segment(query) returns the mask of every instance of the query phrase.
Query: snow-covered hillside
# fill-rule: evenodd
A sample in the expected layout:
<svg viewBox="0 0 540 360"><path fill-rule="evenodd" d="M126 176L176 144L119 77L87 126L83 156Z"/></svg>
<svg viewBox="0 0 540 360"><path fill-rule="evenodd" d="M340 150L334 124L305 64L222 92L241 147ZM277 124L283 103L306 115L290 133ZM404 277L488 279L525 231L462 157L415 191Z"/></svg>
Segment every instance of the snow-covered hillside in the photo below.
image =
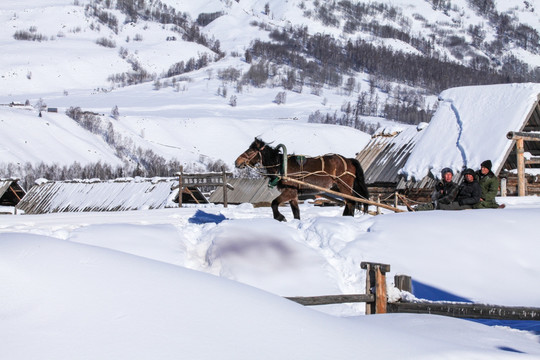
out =
<svg viewBox="0 0 540 360"><path fill-rule="evenodd" d="M173 30L173 25L164 25L142 19L136 22L130 22L126 15L113 7L102 10L117 20L116 30L88 15L92 11L85 11L85 7L90 1L57 0L49 1L24 0L20 1L4 1L0 6L0 17L3 28L0 37L4 55L0 61L2 95L35 96L80 89L110 88L107 78L111 75L130 70L128 59L137 60L144 69L159 76L172 65L212 51L202 45L180 39L181 35ZM268 40L268 31L251 24L268 23L268 27L305 26L311 34L322 33L353 39L361 37L393 47L397 50L414 51L407 42L379 37L360 31L344 34L340 27L324 25L314 14L317 10L313 3L299 0L260 0L224 1L215 0L195 1L166 0L161 2L180 13L186 13L194 22L200 14L220 13L224 14L201 29L208 38L218 40L222 50L229 56L234 53L242 54L254 39ZM444 7L437 7L428 1L380 0L379 3L394 7L397 13L394 19L379 18L370 14L374 20L408 31L412 34L435 38L444 33L453 32L457 36L471 38L468 29L472 26L483 26L487 42L495 37L495 29L491 29L484 18L477 15L466 0L454 0ZM538 11L540 4L538 0L522 1L495 1L497 11L535 29L540 25ZM515 47L508 51L521 60L533 66L540 66L540 54ZM14 40L14 34L18 31L40 36L48 40L38 41ZM457 61L469 61L466 59L458 59L441 45L435 45L437 51ZM95 42L102 37L110 40L115 47L104 47ZM128 57L119 57L120 48L127 50ZM475 55L487 56L479 52Z"/></svg>
<svg viewBox="0 0 540 360"><path fill-rule="evenodd" d="M176 25L150 20L140 15L135 21L114 6L88 0L61 0L47 1L26 0L22 1L3 1L0 6L2 56L0 60L0 104L29 102L35 108L39 104L59 109L59 114L43 113L43 122L53 126L73 127L63 114L67 109L74 107L100 114L101 129L81 139L83 131L77 130L77 139L69 139L60 133L39 132L39 126L24 127L18 116L37 116L37 110L19 112L0 107L3 152L0 163L36 163L38 159L48 163L68 164L75 161L85 163L101 160L115 166L121 162L132 170L137 160L137 151L150 150L167 160L176 159L182 164L205 163L219 160L230 165L235 156L248 145L254 136L260 135L266 140L286 144L292 152L317 155L316 151L341 153L353 157L366 144L366 135L350 128L305 125L313 113L341 115L346 103L357 103L359 92L373 92L373 101L392 101L392 95L373 85L367 73L350 74L355 87L307 87L284 90L279 77L264 87L240 85L235 79L251 69L243 54L255 40L269 41L270 30L304 26L310 34L328 34L343 41L356 38L404 52L419 53L409 43L358 29L344 33L345 13L338 26L325 24L319 9L314 2L296 0L188 1L171 0L138 2L150 9L169 14L172 9L187 22L217 14L214 20L199 27L206 40L195 41L181 39L191 28L179 30ZM430 1L380 0L382 11L365 14L364 22L400 28L414 36L437 39L443 33L470 40L469 26L481 25L485 32L485 41L493 41L494 29L463 0L456 0L442 7ZM539 0L524 2L514 0L496 3L496 11L533 28L538 28ZM506 51L532 67L540 65L540 54L512 45ZM204 59L206 65L178 76L168 77L166 73L176 64ZM142 83L125 86L109 78L143 71L146 80ZM440 42L433 41L434 51L454 61L465 63L475 54L468 52L460 60ZM68 144L73 141L73 151L43 150L38 146L58 141ZM119 137L115 145L125 146L123 152L103 143L102 138L112 130ZM385 118L361 116L361 120L376 127L387 122ZM436 97L428 95L423 106L433 106ZM114 108L118 108L117 120L110 117ZM22 135L31 140L19 146ZM490 57L478 50L477 57ZM286 73L285 66L273 70Z"/></svg>

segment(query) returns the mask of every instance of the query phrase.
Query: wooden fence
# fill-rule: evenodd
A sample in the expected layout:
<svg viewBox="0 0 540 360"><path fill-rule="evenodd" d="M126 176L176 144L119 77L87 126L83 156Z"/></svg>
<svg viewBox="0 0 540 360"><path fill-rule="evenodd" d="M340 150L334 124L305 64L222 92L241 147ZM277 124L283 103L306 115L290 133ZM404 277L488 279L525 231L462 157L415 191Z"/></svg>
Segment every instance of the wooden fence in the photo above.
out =
<svg viewBox="0 0 540 360"><path fill-rule="evenodd" d="M288 297L286 298L306 306L361 302L366 302L366 314L397 313L434 314L462 318L487 319L510 320L540 320L540 308L526 307L516 307L458 302L436 302L428 301L406 302L402 300L397 302L388 302L386 287L386 273L390 271L390 265L370 262L361 262L361 268L366 270L366 294L334 295L303 297ZM410 276L402 275L395 275L394 281L395 286L401 290L412 292L412 281Z"/></svg>

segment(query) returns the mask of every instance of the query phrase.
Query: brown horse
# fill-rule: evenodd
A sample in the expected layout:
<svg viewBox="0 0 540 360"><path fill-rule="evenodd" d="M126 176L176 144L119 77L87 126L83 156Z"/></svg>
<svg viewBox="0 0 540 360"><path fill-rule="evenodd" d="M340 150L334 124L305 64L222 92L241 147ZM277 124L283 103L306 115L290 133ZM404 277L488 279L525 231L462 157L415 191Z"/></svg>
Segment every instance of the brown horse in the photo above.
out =
<svg viewBox="0 0 540 360"><path fill-rule="evenodd" d="M300 213L298 205L298 195L309 188L297 183L281 179L280 175L287 174L287 177L352 196L368 199L369 193L365 183L364 174L359 162L355 159L347 158L336 154L332 154L316 157L308 157L292 155L288 156L285 169L283 154L280 153L279 145L275 148L256 137L249 148L236 159L235 166L241 168L248 166L252 167L259 165L264 169L272 184L276 184L281 193L277 198L272 201L272 207L274 218L280 221L286 221L285 217L277 210L280 204L289 201L295 219L300 219ZM345 203L344 216L354 216L356 202L344 198ZM364 203L364 213L367 213L368 205Z"/></svg>

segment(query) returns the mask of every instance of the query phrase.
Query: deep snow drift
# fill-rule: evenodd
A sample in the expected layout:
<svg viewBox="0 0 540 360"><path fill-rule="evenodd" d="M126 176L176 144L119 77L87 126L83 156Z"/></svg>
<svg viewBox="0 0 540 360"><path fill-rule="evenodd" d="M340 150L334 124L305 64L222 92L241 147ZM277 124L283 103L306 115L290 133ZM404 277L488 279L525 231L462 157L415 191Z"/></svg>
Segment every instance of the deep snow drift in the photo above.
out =
<svg viewBox="0 0 540 360"><path fill-rule="evenodd" d="M63 214L3 216L0 228L0 286L4 289L0 309L0 335L4 341L3 353L7 358L102 359L194 358L205 359L349 358L353 354L414 359L497 359L538 358L540 354L539 338L533 334L504 327L491 327L468 321L429 315L363 315L364 304L305 308L280 297L363 292L365 277L359 266L361 261L385 262L392 266L388 278L390 289L394 274L407 274L420 283L475 301L495 304L534 306L539 303L537 247L535 219L540 215L540 201L535 197L524 198L498 198L508 206L503 210L385 214L377 216L341 217L339 207L321 208L306 204L301 207L303 220L293 220L288 208L283 211L290 221L284 224L272 220L269 208L255 208L246 204L226 208L215 206L117 213L69 213ZM222 222L197 224L191 220L198 210L225 217Z"/></svg>

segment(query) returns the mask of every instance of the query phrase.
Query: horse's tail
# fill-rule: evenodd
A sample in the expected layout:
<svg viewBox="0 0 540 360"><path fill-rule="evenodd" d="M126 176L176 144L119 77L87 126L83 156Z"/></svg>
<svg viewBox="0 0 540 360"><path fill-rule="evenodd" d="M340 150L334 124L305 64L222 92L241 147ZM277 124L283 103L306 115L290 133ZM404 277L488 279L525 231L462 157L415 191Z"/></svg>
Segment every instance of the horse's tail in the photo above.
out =
<svg viewBox="0 0 540 360"><path fill-rule="evenodd" d="M369 200L369 191L367 186L365 182L365 178L364 173L359 161L356 159L350 159L352 163L355 167L355 179L353 184L354 196L360 197ZM367 214L369 205L367 203L363 203L363 212Z"/></svg>

